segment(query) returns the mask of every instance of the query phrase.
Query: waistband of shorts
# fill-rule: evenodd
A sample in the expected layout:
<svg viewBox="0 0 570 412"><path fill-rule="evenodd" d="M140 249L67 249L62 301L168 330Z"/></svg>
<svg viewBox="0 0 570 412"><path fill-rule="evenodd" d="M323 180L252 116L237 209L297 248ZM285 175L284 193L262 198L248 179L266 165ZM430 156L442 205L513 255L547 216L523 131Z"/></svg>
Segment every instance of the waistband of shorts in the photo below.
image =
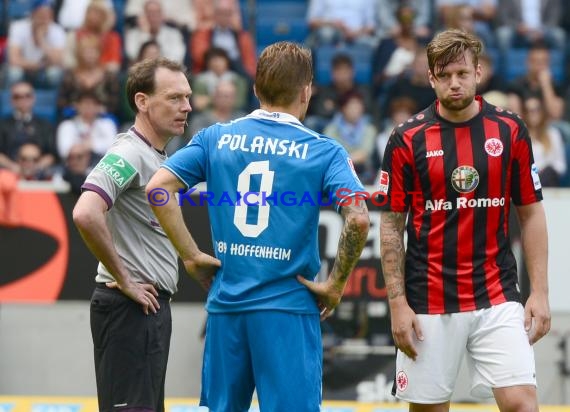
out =
<svg viewBox="0 0 570 412"><path fill-rule="evenodd" d="M158 294L158 299L165 300L169 300L173 297L171 293L161 289L157 289L155 288ZM97 283L95 287L102 290L115 291L121 293L119 289L117 288L110 288L104 283Z"/></svg>

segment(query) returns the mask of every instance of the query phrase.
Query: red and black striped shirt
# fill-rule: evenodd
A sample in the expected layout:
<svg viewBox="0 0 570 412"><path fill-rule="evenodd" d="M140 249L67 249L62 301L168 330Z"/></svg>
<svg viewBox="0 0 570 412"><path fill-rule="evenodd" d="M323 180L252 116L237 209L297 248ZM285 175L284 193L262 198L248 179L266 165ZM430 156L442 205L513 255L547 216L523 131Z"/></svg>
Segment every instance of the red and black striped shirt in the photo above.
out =
<svg viewBox="0 0 570 412"><path fill-rule="evenodd" d="M437 101L425 110L395 128L386 147L379 185L381 192L386 193L386 202L382 209L397 212L408 212L405 276L407 299L415 313L441 314L476 310L509 301L520 301L516 262L510 247L508 221L511 198L515 205L525 205L542 200L541 186L533 159L531 144L526 127L518 115L492 105L477 96L482 108L478 115L465 123L451 123L437 114Z"/></svg>

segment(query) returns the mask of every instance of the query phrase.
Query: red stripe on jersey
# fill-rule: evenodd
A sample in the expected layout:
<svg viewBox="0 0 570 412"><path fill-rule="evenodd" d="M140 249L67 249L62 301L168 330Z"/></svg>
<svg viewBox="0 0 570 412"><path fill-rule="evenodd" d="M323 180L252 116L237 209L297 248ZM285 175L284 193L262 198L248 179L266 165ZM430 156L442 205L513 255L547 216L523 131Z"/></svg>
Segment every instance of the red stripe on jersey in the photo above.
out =
<svg viewBox="0 0 570 412"><path fill-rule="evenodd" d="M486 243L486 248L485 252L487 259L485 259L484 267L486 282L486 287L490 303L496 305L506 301L503 291L503 287L500 278L500 270L495 259L499 252L496 229L498 225L489 222L499 222L501 211L505 211L503 228L506 238L508 235L509 193L505 193L502 187L503 182L498 179L488 178L488 198L500 198L505 196L505 205L503 208L497 207L487 207ZM486 143L488 176L502 176L503 162L503 149L500 149L501 153L495 156L491 154L497 154L501 146L495 152L491 149L487 148L487 144L492 147L495 139L499 139L500 135L499 126L497 122L485 117L484 122L484 128Z"/></svg>
<svg viewBox="0 0 570 412"><path fill-rule="evenodd" d="M517 160L519 165L519 176L520 186L518 189L521 196L521 205L527 205L542 200L537 197L531 172L531 153L531 148L530 139L525 132L525 136L521 136L521 132L518 125L513 119L507 118L501 118L511 127L512 145L512 160ZM508 183L512 182L512 176L509 176ZM512 188L508 187L509 191Z"/></svg>
<svg viewBox="0 0 570 412"><path fill-rule="evenodd" d="M476 305L474 297L473 280L473 247L474 225L474 208L462 208L458 210L458 238L462 240L457 250L457 288L459 307L459 311L468 311L476 309ZM455 136L457 152L457 163L459 166L466 165L473 165L473 153L471 133L471 127L463 127L455 129ZM458 195L470 199L474 198L475 191Z"/></svg>
<svg viewBox="0 0 570 412"><path fill-rule="evenodd" d="M424 219L425 211L425 199L423 195L423 191L421 189L421 181L419 173L415 172L414 175L414 179L413 184L414 192L411 201L412 220L415 233L417 239L419 239L422 225Z"/></svg>
<svg viewBox="0 0 570 412"><path fill-rule="evenodd" d="M404 174L405 166L410 164L409 148L405 147L398 147L393 150L392 157L392 162L388 178L389 180L389 187L388 191L389 195L390 207L392 211L402 213L407 211L404 200L406 191Z"/></svg>
<svg viewBox="0 0 570 412"><path fill-rule="evenodd" d="M443 240L444 226L446 221L447 213L445 210L431 211L430 240L427 245L428 251L427 261L428 267L428 279L427 283L428 305L428 313L445 313L443 271ZM426 130L426 153L432 151L438 151L442 149L441 127L437 126ZM436 181L438 182L442 180L437 178L432 179L431 176L445 176L444 161L443 156L429 157L427 161L430 178L430 183ZM446 200L447 198L445 185L435 185L431 184L431 199L436 200Z"/></svg>

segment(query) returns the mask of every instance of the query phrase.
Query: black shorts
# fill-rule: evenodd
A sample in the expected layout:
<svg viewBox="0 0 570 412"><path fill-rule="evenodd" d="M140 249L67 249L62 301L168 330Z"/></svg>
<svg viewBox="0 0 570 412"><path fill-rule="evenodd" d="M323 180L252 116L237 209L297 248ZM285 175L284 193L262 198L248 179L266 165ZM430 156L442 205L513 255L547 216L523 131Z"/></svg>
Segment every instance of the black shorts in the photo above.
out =
<svg viewBox="0 0 570 412"><path fill-rule="evenodd" d="M100 284L96 288L92 296L90 310L91 329L94 347L95 368L99 408L99 412L108 412L124 409L139 408L160 412L164 412L164 389L172 326L171 321L170 296L161 292L159 298L160 310L155 314L145 315L141 306L116 289L110 289Z"/></svg>

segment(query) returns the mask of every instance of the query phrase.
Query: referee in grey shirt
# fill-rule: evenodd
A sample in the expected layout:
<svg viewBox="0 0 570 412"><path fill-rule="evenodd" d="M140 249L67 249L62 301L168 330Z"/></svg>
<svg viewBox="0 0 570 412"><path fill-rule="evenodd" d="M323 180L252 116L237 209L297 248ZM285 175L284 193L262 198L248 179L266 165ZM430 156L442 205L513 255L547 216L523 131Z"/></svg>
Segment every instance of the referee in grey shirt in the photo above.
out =
<svg viewBox="0 0 570 412"><path fill-rule="evenodd" d="M126 133L119 134L113 145L85 180L82 193L73 211L73 218L87 246L99 261L95 279L96 286L91 299L91 329L94 347L95 368L100 412L109 412L119 409L123 412L164 412L164 388L171 333L170 297L177 291L178 265L176 252L154 216L145 194L145 186L166 158L165 146L172 137L183 134L188 113L192 110L189 101L191 89L183 67L177 63L163 58L145 60L129 69L127 92L129 104L136 114L134 126ZM218 260L199 251L191 238L188 243L187 255L181 256L186 267L196 271L214 274L220 264Z"/></svg>

